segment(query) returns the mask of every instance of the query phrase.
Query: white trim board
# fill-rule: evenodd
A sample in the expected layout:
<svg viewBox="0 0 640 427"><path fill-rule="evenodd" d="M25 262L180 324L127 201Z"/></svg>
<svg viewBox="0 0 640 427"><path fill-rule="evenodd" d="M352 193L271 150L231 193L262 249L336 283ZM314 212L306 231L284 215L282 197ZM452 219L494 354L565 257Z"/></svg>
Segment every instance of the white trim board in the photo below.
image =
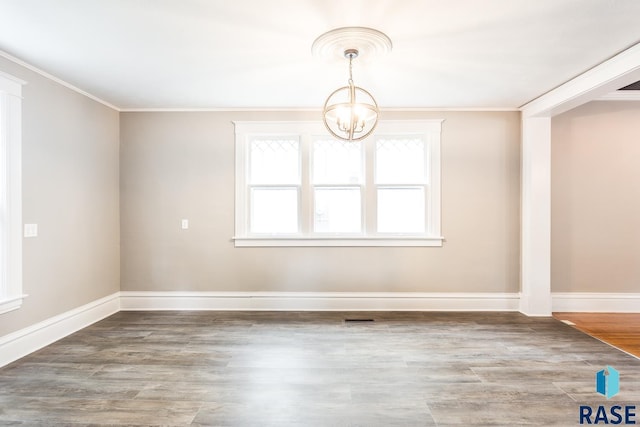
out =
<svg viewBox="0 0 640 427"><path fill-rule="evenodd" d="M573 292L569 293L552 293L552 312L599 312L603 313L607 312L616 313L640 313L640 293L584 293Z"/></svg>
<svg viewBox="0 0 640 427"><path fill-rule="evenodd" d="M120 311L120 293L118 292L89 303L7 335L0 337L0 367L4 366L94 323Z"/></svg>
<svg viewBox="0 0 640 427"><path fill-rule="evenodd" d="M69 89L89 98L116 111L120 112L121 110L116 106L67 82L36 67L4 51L0 50L0 56L14 63L38 74Z"/></svg>
<svg viewBox="0 0 640 427"><path fill-rule="evenodd" d="M118 110L123 113L132 112L254 112L309 112L321 114L322 109L317 107L257 107L202 107L198 108L178 107L122 107ZM387 112L398 112L402 113L407 112L520 112L520 107L388 107L379 109L383 114Z"/></svg>
<svg viewBox="0 0 640 427"><path fill-rule="evenodd" d="M640 90L620 90L601 96L593 101L631 101L635 102L640 101Z"/></svg>
<svg viewBox="0 0 640 427"><path fill-rule="evenodd" d="M550 117L560 114L639 80L640 76L640 42L589 70L557 87L520 107L524 117Z"/></svg>
<svg viewBox="0 0 640 427"><path fill-rule="evenodd" d="M122 291L121 296L121 311L150 310L263 310L286 311L499 311L517 311L520 297L518 293L447 293L379 292L134 292Z"/></svg>
<svg viewBox="0 0 640 427"><path fill-rule="evenodd" d="M123 291L105 297L7 335L0 337L0 368L39 349L120 311L202 310L303 311L518 311L521 295L517 293L452 293L378 292L175 292ZM553 312L640 312L640 293L552 293Z"/></svg>

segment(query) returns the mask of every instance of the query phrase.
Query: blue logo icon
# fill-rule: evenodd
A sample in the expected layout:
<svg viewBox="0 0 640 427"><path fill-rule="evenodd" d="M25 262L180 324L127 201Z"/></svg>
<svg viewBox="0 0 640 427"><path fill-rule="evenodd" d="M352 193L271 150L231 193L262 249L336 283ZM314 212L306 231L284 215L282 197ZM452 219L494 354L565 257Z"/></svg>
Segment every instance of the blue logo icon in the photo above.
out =
<svg viewBox="0 0 640 427"><path fill-rule="evenodd" d="M610 366L607 366L606 369L601 370L596 373L596 391L600 394L605 396L609 399L619 393L619 372L615 369Z"/></svg>

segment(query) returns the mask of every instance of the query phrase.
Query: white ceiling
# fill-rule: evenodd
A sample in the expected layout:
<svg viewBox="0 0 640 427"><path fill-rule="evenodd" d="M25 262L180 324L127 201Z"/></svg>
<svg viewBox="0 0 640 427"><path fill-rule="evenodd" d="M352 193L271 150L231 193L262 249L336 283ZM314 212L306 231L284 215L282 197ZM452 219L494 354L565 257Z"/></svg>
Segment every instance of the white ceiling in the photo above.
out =
<svg viewBox="0 0 640 427"><path fill-rule="evenodd" d="M329 92L347 83L347 63L340 60L330 63L311 56L311 43L322 33L341 26L367 26L383 31L393 40L393 51L385 57L355 59L354 82L372 92L382 107L451 108L517 108L639 42L640 38L640 0L631 0L181 0L0 0L0 49L122 109L157 108L320 108Z"/></svg>

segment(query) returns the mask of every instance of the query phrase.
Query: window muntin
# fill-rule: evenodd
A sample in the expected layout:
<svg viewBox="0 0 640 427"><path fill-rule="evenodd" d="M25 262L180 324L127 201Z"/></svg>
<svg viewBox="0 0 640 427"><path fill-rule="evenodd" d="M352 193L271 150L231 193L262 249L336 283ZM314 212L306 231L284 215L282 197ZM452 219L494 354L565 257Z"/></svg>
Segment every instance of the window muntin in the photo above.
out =
<svg viewBox="0 0 640 427"><path fill-rule="evenodd" d="M321 124L309 122L236 122L236 246L441 246L443 239L440 234L440 144L441 120L380 122L376 134L361 142L344 142L329 137Z"/></svg>

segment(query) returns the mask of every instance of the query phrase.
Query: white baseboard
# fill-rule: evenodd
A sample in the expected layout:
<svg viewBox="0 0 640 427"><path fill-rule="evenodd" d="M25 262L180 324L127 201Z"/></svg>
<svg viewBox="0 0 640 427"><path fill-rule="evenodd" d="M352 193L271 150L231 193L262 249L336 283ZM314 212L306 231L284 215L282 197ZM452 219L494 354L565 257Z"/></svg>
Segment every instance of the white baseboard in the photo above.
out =
<svg viewBox="0 0 640 427"><path fill-rule="evenodd" d="M121 296L121 309L126 311L143 310L264 310L287 311L467 311L518 311L519 293L457 293L349 292L132 292L122 291Z"/></svg>
<svg viewBox="0 0 640 427"><path fill-rule="evenodd" d="M579 293L552 293L552 310L555 312L597 312L640 313L640 293Z"/></svg>
<svg viewBox="0 0 640 427"><path fill-rule="evenodd" d="M118 292L43 321L7 335L0 337L0 367L4 366L56 341L115 313L120 310L120 293Z"/></svg>
<svg viewBox="0 0 640 427"><path fill-rule="evenodd" d="M520 299L519 293L423 293L381 292L138 292L124 291L113 294L10 334L0 337L0 368L12 362L119 311L162 310L258 310L289 311L518 311ZM640 293L552 293L553 312L640 312Z"/></svg>

